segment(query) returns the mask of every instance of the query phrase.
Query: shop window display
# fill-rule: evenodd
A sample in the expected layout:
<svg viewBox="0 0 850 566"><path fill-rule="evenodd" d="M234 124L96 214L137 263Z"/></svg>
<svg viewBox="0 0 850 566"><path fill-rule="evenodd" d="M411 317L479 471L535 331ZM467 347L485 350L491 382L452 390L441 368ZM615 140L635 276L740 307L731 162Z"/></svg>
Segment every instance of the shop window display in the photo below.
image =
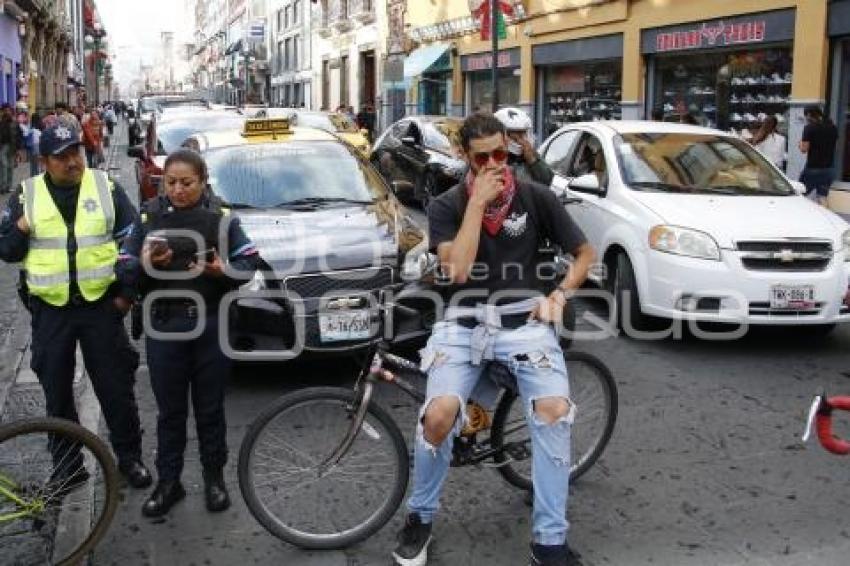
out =
<svg viewBox="0 0 850 566"><path fill-rule="evenodd" d="M492 77L490 71L468 73L467 78L470 85L470 107L472 112L484 110L489 111L492 106ZM499 69L497 76L497 84L500 106L516 106L519 102L520 78L512 69Z"/></svg>
<svg viewBox="0 0 850 566"><path fill-rule="evenodd" d="M622 64L619 60L589 65L559 66L546 69L545 82L546 93L544 101L545 132L551 133L569 122L621 119L621 72Z"/></svg>
<svg viewBox="0 0 850 566"><path fill-rule="evenodd" d="M684 115L691 114L700 124L731 132L749 140L768 116L776 116L779 131L787 135L792 74L792 62L790 49L778 48L743 52L703 52L684 55L659 57L656 64L655 107L663 111L665 121L680 121Z"/></svg>

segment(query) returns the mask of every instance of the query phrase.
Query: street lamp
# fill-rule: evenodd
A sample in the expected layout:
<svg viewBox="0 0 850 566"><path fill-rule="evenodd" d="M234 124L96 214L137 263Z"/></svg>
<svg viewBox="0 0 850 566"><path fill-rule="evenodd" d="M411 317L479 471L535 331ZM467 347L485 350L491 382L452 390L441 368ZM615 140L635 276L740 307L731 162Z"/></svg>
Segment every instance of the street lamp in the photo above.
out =
<svg viewBox="0 0 850 566"><path fill-rule="evenodd" d="M86 35L85 38L86 43L93 45L93 50L92 55L93 59L94 75L95 106L99 105L99 86L100 50L102 38L106 35L106 31L102 29L100 23L94 22L91 33Z"/></svg>

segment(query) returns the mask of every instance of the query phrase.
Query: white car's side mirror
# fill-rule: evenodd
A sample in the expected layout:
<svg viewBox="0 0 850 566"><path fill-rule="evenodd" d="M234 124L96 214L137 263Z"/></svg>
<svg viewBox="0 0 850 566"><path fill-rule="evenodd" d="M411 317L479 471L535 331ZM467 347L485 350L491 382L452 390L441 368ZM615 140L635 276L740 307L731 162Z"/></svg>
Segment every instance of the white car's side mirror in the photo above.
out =
<svg viewBox="0 0 850 566"><path fill-rule="evenodd" d="M569 182L569 188L577 191L594 192L600 192L600 187L599 180L596 174L590 173L578 177Z"/></svg>
<svg viewBox="0 0 850 566"><path fill-rule="evenodd" d="M806 192L806 188L804 184L802 182L798 181L792 181L794 180L790 181L790 182L796 194L800 195L804 195Z"/></svg>
<svg viewBox="0 0 850 566"><path fill-rule="evenodd" d="M553 178L551 183L550 188L555 194L560 196L568 189L570 184L568 180L559 174L555 174Z"/></svg>

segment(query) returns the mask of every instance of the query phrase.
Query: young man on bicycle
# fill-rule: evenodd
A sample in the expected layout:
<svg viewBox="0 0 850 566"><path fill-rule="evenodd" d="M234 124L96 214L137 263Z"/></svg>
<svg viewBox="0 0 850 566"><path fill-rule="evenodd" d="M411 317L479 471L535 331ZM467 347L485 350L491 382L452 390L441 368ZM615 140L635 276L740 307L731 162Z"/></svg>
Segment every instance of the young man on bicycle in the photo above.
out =
<svg viewBox="0 0 850 566"><path fill-rule="evenodd" d="M428 372L427 399L422 409L415 442L414 487L407 505L409 512L393 555L397 565L421 566L427 563L427 552L441 489L450 465L453 439L463 427L465 405L480 377L484 359L504 362L514 372L525 407L532 441L534 495L531 564L564 566L579 563L568 547L566 513L570 467L570 426L576 412L571 402L564 358L559 343L557 329L569 294L582 284L596 255L553 192L546 187L517 182L506 162L508 155L504 125L492 115L478 114L467 117L460 131L461 145L471 170L463 181L433 201L428 210L430 243L449 282L442 290L449 307L445 319L434 326L432 336L422 354L422 369ZM567 275L548 296L541 296L537 267L539 244L546 237L576 258Z"/></svg>

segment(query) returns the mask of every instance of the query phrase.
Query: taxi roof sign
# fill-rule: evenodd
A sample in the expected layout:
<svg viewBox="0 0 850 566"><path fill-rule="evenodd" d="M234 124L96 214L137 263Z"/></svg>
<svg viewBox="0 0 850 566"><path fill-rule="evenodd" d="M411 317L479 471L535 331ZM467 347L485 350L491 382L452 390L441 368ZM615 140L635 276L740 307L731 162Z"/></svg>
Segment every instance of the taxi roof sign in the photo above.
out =
<svg viewBox="0 0 850 566"><path fill-rule="evenodd" d="M291 133L289 120L286 118L265 118L263 119L249 119L245 121L242 134L245 136L256 136L265 135L284 134Z"/></svg>

